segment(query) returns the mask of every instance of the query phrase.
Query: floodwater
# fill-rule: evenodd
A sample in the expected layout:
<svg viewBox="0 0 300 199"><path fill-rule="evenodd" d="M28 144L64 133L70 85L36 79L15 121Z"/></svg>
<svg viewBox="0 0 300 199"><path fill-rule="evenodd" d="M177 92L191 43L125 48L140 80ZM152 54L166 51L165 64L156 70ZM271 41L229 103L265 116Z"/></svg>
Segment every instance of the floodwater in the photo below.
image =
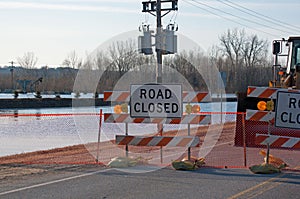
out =
<svg viewBox="0 0 300 199"><path fill-rule="evenodd" d="M103 113L113 112L112 107L88 107L76 108L56 108L34 109L22 109L18 110L14 109L0 109L0 156L3 156L41 150L43 150L92 142L98 141L100 115L98 114L102 108ZM101 136L101 141L114 139L116 134L125 134L125 124L107 124L102 121ZM156 132L156 124L129 124L128 129L129 134L134 135L139 135L152 133ZM221 103L200 103L201 111L206 112L220 112L221 108ZM223 114L221 119L221 114L214 114L212 117L212 123L218 123L226 121L235 121L236 115L227 115ZM236 112L237 102L222 102L222 112ZM164 125L164 131L168 130L188 127L185 125Z"/></svg>

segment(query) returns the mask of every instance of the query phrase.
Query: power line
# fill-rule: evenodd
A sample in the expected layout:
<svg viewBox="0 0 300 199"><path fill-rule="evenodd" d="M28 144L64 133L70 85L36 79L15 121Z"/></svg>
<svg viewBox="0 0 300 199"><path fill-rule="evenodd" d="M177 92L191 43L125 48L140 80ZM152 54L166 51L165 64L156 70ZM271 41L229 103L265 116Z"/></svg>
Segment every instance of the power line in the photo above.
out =
<svg viewBox="0 0 300 199"><path fill-rule="evenodd" d="M289 29L291 29L298 32L300 31L300 27L298 27L294 25L281 21L255 11L238 4L228 0L220 0L216 0L230 7L238 10L247 14L255 17L262 20L267 21L270 23L275 24L281 26L283 26ZM228 3L226 3L227 1Z"/></svg>
<svg viewBox="0 0 300 199"><path fill-rule="evenodd" d="M264 27L268 28L272 30L276 30L282 32L284 32L288 34L291 34L291 32L281 29L272 27L272 26L258 22L250 19L239 16L233 14L222 10L217 8L215 8L204 3L199 2L199 1L194 0L190 0L198 4L205 6L209 8L217 11L231 16L248 22Z"/></svg>
<svg viewBox="0 0 300 199"><path fill-rule="evenodd" d="M259 32L262 32L273 37L277 37L277 35L261 30L255 28L245 24L237 21L230 18L216 13L209 10L198 5L193 4L196 3L209 8L226 14L232 16L232 17L241 19L241 18L237 16L227 12L221 10L216 8L214 8L206 4L202 3L193 0L187 1L189 0L182 0L185 2L189 4L205 11L209 13L219 17L227 20L245 27L247 27L251 29L255 30ZM242 19L251 22L256 24L256 22L246 19ZM193 1L195 3L193 3L189 1Z"/></svg>

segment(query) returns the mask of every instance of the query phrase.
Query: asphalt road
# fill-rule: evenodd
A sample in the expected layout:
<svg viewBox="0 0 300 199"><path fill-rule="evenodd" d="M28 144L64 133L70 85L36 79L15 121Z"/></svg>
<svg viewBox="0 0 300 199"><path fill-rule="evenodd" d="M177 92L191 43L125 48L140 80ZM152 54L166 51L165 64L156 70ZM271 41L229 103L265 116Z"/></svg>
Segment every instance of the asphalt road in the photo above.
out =
<svg viewBox="0 0 300 199"><path fill-rule="evenodd" d="M0 182L0 198L94 198L111 199L120 198L124 199L129 198L196 198L203 198L207 199L212 198L269 198L276 199L291 198L295 199L300 198L300 173L286 171L280 174L262 175L254 175L247 169L224 169L202 168L196 171L177 171L170 168L161 169L151 172L143 172L144 167L131 169L126 172L113 169L102 168L93 166L69 166L64 168L54 169L39 173L2 179ZM132 173L134 172L141 172L143 173Z"/></svg>

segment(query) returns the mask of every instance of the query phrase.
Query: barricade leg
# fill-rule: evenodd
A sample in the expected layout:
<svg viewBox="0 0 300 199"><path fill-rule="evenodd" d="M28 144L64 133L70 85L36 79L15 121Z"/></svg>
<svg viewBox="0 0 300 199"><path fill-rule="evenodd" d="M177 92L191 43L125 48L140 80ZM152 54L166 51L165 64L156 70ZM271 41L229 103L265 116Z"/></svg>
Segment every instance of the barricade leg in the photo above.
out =
<svg viewBox="0 0 300 199"><path fill-rule="evenodd" d="M125 126L125 134L127 137L128 133L128 124L126 121ZM128 157L129 153L128 155L128 144L126 144L125 149L126 153L126 157Z"/></svg>
<svg viewBox="0 0 300 199"><path fill-rule="evenodd" d="M192 159L191 158L191 147L188 147L188 160ZM190 124L188 124L188 136L190 136Z"/></svg>
<svg viewBox="0 0 300 199"><path fill-rule="evenodd" d="M160 136L163 136L163 124L159 123L160 124L157 124L158 131ZM163 162L163 150L161 145L160 150L160 159L162 165Z"/></svg>

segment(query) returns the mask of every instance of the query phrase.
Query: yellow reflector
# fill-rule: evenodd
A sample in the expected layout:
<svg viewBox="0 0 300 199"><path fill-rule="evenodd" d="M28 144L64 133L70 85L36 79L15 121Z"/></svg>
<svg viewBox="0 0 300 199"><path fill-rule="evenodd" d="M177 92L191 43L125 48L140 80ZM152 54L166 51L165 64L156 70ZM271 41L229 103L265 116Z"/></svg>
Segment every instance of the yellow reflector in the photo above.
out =
<svg viewBox="0 0 300 199"><path fill-rule="evenodd" d="M261 111L262 111L266 110L267 106L267 103L264 101L259 101L257 104L257 108Z"/></svg>
<svg viewBox="0 0 300 199"><path fill-rule="evenodd" d="M185 106L186 110L185 112L188 114L190 114L192 111L192 105L188 104Z"/></svg>
<svg viewBox="0 0 300 199"><path fill-rule="evenodd" d="M121 103L121 111L124 113L128 113L128 104L127 103L123 103L122 105Z"/></svg>
<svg viewBox="0 0 300 199"><path fill-rule="evenodd" d="M271 100L267 102L266 105L266 109L269 111L273 111L274 109L274 102L275 101Z"/></svg>
<svg viewBox="0 0 300 199"><path fill-rule="evenodd" d="M122 110L122 109L121 105L118 105L114 106L114 113L119 114L121 114Z"/></svg>

